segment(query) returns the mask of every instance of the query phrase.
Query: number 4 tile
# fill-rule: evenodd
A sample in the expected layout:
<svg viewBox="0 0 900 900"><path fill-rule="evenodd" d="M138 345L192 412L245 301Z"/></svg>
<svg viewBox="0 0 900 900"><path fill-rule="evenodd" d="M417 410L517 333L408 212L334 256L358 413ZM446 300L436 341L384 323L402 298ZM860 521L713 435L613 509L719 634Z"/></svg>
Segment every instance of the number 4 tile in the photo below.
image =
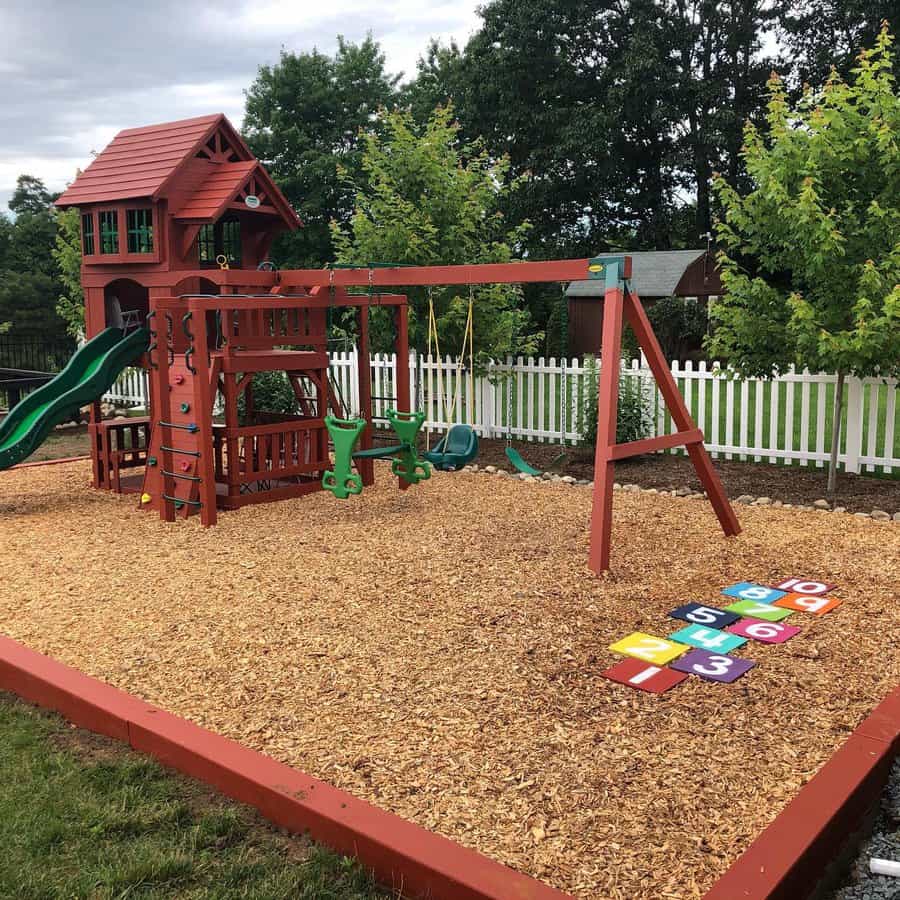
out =
<svg viewBox="0 0 900 900"><path fill-rule="evenodd" d="M664 665L687 651L687 645L666 640L641 632L635 632L623 638L609 647L611 651L636 658L659 665Z"/></svg>
<svg viewBox="0 0 900 900"><path fill-rule="evenodd" d="M653 693L661 693L670 689L686 679L688 674L674 671L670 668L657 666L643 662L637 659L625 659L601 673L605 678L645 691Z"/></svg>
<svg viewBox="0 0 900 900"><path fill-rule="evenodd" d="M690 625L670 635L668 639L714 652L726 653L746 643L748 638L740 635L698 625Z"/></svg>

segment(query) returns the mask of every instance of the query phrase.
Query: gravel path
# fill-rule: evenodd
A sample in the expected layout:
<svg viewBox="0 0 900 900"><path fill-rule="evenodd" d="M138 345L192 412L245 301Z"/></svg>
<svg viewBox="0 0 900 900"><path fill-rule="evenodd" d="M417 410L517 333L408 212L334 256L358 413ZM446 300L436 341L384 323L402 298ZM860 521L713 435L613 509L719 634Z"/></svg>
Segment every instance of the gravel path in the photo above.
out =
<svg viewBox="0 0 900 900"><path fill-rule="evenodd" d="M883 795L881 806L872 834L863 844L844 885L831 896L830 900L898 900L900 896L900 878L872 875L869 871L869 861L871 857L900 861L900 757L894 763L890 779Z"/></svg>

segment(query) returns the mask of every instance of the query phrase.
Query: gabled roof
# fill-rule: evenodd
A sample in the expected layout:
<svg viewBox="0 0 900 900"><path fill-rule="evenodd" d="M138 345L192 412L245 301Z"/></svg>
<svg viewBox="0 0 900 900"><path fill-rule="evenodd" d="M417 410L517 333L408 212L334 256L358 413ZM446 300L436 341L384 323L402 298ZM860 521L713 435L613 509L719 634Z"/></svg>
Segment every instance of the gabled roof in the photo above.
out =
<svg viewBox="0 0 900 900"><path fill-rule="evenodd" d="M238 199L238 195L252 183L253 187L252 193L263 203L257 208L259 212L279 215L295 228L300 222L291 206L285 199L260 163L255 160L235 162L209 163L210 171L205 178L187 197L181 207L172 211L177 220L196 222L215 222L222 214L228 205Z"/></svg>
<svg viewBox="0 0 900 900"><path fill-rule="evenodd" d="M629 254L632 258L632 285L636 293L643 298L654 297L666 297L675 295L679 283L690 265L703 256L706 251L702 249L694 250L650 251L633 252ZM591 297L602 296L604 291L603 282L598 280L571 282L566 292L566 297ZM598 254L601 258L607 256L618 256L622 254Z"/></svg>
<svg viewBox="0 0 900 900"><path fill-rule="evenodd" d="M55 204L62 207L140 197L156 198L181 165L196 154L221 124L233 135L236 153L246 160L253 156L222 113L201 117L124 130L118 133L112 141L58 199Z"/></svg>

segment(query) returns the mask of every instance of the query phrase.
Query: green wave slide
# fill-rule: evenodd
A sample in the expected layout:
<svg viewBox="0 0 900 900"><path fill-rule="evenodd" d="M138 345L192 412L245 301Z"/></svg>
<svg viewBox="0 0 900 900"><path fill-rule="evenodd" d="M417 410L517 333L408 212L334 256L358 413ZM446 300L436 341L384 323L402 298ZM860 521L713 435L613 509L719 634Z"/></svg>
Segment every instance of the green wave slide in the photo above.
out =
<svg viewBox="0 0 900 900"><path fill-rule="evenodd" d="M36 450L56 425L73 418L81 407L101 397L111 386L120 373L149 347L150 333L143 327L126 335L120 328L108 328L79 348L64 369L49 382L22 399L0 423L0 471L23 460Z"/></svg>

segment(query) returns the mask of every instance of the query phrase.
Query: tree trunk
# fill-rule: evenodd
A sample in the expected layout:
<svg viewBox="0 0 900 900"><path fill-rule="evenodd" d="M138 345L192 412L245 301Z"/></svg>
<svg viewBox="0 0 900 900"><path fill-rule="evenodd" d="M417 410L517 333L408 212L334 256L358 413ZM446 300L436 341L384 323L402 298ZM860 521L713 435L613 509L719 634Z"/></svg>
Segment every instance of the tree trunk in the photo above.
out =
<svg viewBox="0 0 900 900"><path fill-rule="evenodd" d="M833 498L836 490L837 466L841 432L844 385L846 377L844 371L838 371L834 400L831 445L827 485L827 493L829 498Z"/></svg>

